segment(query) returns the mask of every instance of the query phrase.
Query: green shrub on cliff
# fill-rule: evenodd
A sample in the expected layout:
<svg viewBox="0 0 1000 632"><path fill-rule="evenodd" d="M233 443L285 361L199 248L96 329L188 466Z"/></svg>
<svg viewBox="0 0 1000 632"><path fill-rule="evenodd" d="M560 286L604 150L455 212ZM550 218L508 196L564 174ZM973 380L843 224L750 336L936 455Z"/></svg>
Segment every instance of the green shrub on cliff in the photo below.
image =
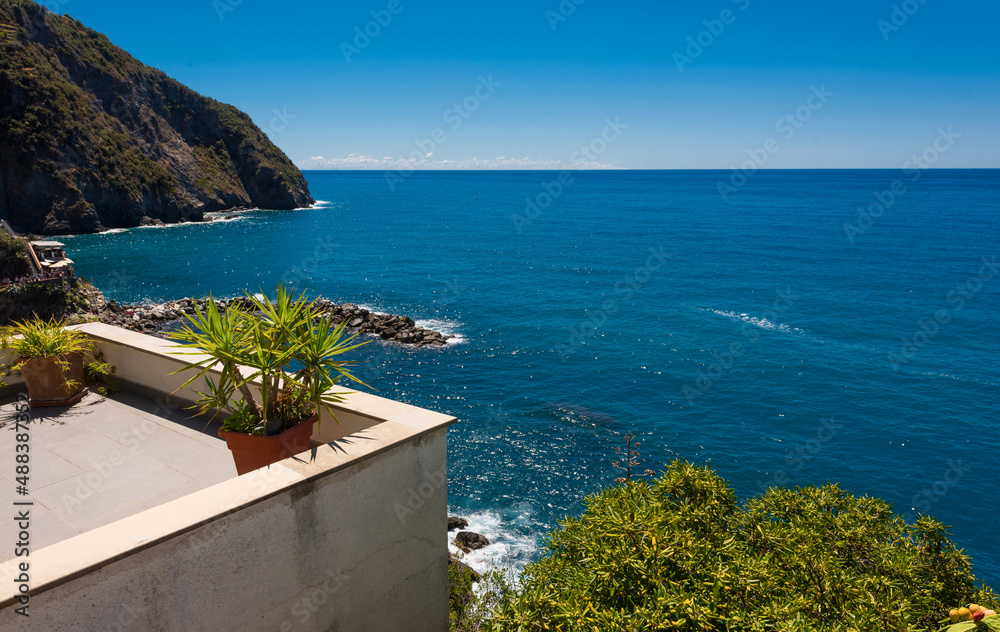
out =
<svg viewBox="0 0 1000 632"><path fill-rule="evenodd" d="M27 240L13 237L3 230L0 230L0 256L7 256L16 258L27 265L29 261L30 256L28 252L29 246Z"/></svg>
<svg viewBox="0 0 1000 632"><path fill-rule="evenodd" d="M986 588L976 587L970 560L949 541L943 525L925 516L909 526L883 500L846 494L835 485L789 489L772 489L740 507L730 486L710 469L675 460L660 479L650 482L639 480L611 488L588 498L583 516L568 519L550 536L545 557L527 567L516 595L500 604L489 626L494 630L631 631L635 630L766 631L937 630L951 608L971 602L996 607L996 597Z"/></svg>

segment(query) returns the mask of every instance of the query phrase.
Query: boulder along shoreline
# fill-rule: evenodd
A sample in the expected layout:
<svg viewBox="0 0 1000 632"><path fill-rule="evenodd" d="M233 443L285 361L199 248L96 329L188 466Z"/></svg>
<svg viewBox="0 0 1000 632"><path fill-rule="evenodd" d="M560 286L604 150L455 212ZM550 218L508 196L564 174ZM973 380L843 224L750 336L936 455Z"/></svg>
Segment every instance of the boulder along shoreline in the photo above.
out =
<svg viewBox="0 0 1000 632"><path fill-rule="evenodd" d="M312 302L315 309L336 324L347 320L347 327L353 332L378 336L382 339L413 347L444 347L454 336L417 326L411 317L373 312L350 303L340 304L324 299L318 299ZM185 314L194 314L196 308L204 310L208 299L183 298L158 304L130 305L121 305L112 300L107 302L100 311L99 321L135 331L165 337L181 323ZM245 296L214 301L220 310L235 309L249 309L252 303Z"/></svg>

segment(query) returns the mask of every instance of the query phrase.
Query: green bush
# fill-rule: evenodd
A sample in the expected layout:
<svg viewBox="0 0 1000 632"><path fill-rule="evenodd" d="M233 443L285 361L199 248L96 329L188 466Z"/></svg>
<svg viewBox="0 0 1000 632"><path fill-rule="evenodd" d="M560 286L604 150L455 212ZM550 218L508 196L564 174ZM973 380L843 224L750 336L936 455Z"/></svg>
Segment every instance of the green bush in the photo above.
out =
<svg viewBox="0 0 1000 632"><path fill-rule="evenodd" d="M0 252L16 257L27 263L30 256L28 252L28 241L11 236L5 231L0 230Z"/></svg>
<svg viewBox="0 0 1000 632"><path fill-rule="evenodd" d="M513 597L513 583L510 577L503 571L495 569L479 576L470 569L464 568L450 561L448 570L449 576L449 632L488 632L490 623L489 618L490 614L498 610Z"/></svg>
<svg viewBox="0 0 1000 632"><path fill-rule="evenodd" d="M938 629L950 609L971 602L996 607L996 598L988 588L977 587L969 558L948 540L945 527L931 517L921 517L910 526L882 500L850 495L834 485L793 489L772 489L739 507L730 485L709 468L675 460L658 481L632 481L587 498L583 516L566 519L547 541L547 555L526 568L517 592L497 604L489 630L636 631L640 630L741 631L837 631L862 630L897 631Z"/></svg>
<svg viewBox="0 0 1000 632"><path fill-rule="evenodd" d="M85 376L87 383L96 385L98 392L105 396L118 392L121 390L119 381L114 377L117 373L117 367L107 361L102 351L93 351L93 361L85 363L84 368Z"/></svg>
<svg viewBox="0 0 1000 632"><path fill-rule="evenodd" d="M471 569L449 560L448 569L449 593L449 617L450 623L449 627L452 632L464 632L464 624L467 620L469 607L475 600L473 588L476 577L475 573Z"/></svg>

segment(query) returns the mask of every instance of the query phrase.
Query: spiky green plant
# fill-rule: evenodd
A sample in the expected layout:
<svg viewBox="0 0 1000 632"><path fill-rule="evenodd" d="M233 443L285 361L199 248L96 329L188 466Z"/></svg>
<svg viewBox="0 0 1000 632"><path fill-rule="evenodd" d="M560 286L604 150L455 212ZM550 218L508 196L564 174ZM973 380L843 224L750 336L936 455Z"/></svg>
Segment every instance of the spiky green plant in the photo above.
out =
<svg viewBox="0 0 1000 632"><path fill-rule="evenodd" d="M231 308L221 311L210 295L203 309L196 307L182 329L172 333L171 338L192 351L178 353L208 356L178 371L195 370L195 374L181 388L204 380L207 392L196 391L200 397L195 408L201 415L214 411L228 412L226 429L270 435L275 435L299 421L305 412L312 413L324 408L336 419L331 406L343 400L342 394L332 390L342 377L363 384L349 369L356 361L340 359L342 355L368 343L352 343L356 336L344 337L346 321L334 327L320 313L304 293L296 298L285 286L278 286L276 299L246 294L251 303L248 309ZM218 370L218 378L211 374Z"/></svg>
<svg viewBox="0 0 1000 632"><path fill-rule="evenodd" d="M114 377L117 373L117 367L107 361L102 351L92 351L93 361L85 363L84 368L85 377L88 383L98 383L97 391L105 396L115 393L121 390L119 381Z"/></svg>
<svg viewBox="0 0 1000 632"><path fill-rule="evenodd" d="M19 373L21 367L28 361L35 358L51 358L60 366L67 388L74 388L79 385L66 377L71 364L65 359L66 354L85 353L93 350L93 344L85 334L78 330L66 328L65 321L52 318L47 321L37 316L33 318L25 320L0 328L0 342L3 348L12 352L0 366L0 376L4 377ZM7 386L1 378L0 386Z"/></svg>

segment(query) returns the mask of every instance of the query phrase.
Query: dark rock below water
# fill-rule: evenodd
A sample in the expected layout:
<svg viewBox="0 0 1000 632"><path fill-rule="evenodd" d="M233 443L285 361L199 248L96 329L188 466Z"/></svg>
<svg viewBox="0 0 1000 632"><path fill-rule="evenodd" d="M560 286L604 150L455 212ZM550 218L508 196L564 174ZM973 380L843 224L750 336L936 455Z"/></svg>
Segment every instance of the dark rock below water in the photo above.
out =
<svg viewBox="0 0 1000 632"><path fill-rule="evenodd" d="M468 521L462 518L455 516L448 516L448 532L457 529L464 529L469 525Z"/></svg>
<svg viewBox="0 0 1000 632"><path fill-rule="evenodd" d="M471 531L463 531L456 534L455 543L458 548L467 553L473 550L477 550L489 545L490 541L486 537Z"/></svg>

